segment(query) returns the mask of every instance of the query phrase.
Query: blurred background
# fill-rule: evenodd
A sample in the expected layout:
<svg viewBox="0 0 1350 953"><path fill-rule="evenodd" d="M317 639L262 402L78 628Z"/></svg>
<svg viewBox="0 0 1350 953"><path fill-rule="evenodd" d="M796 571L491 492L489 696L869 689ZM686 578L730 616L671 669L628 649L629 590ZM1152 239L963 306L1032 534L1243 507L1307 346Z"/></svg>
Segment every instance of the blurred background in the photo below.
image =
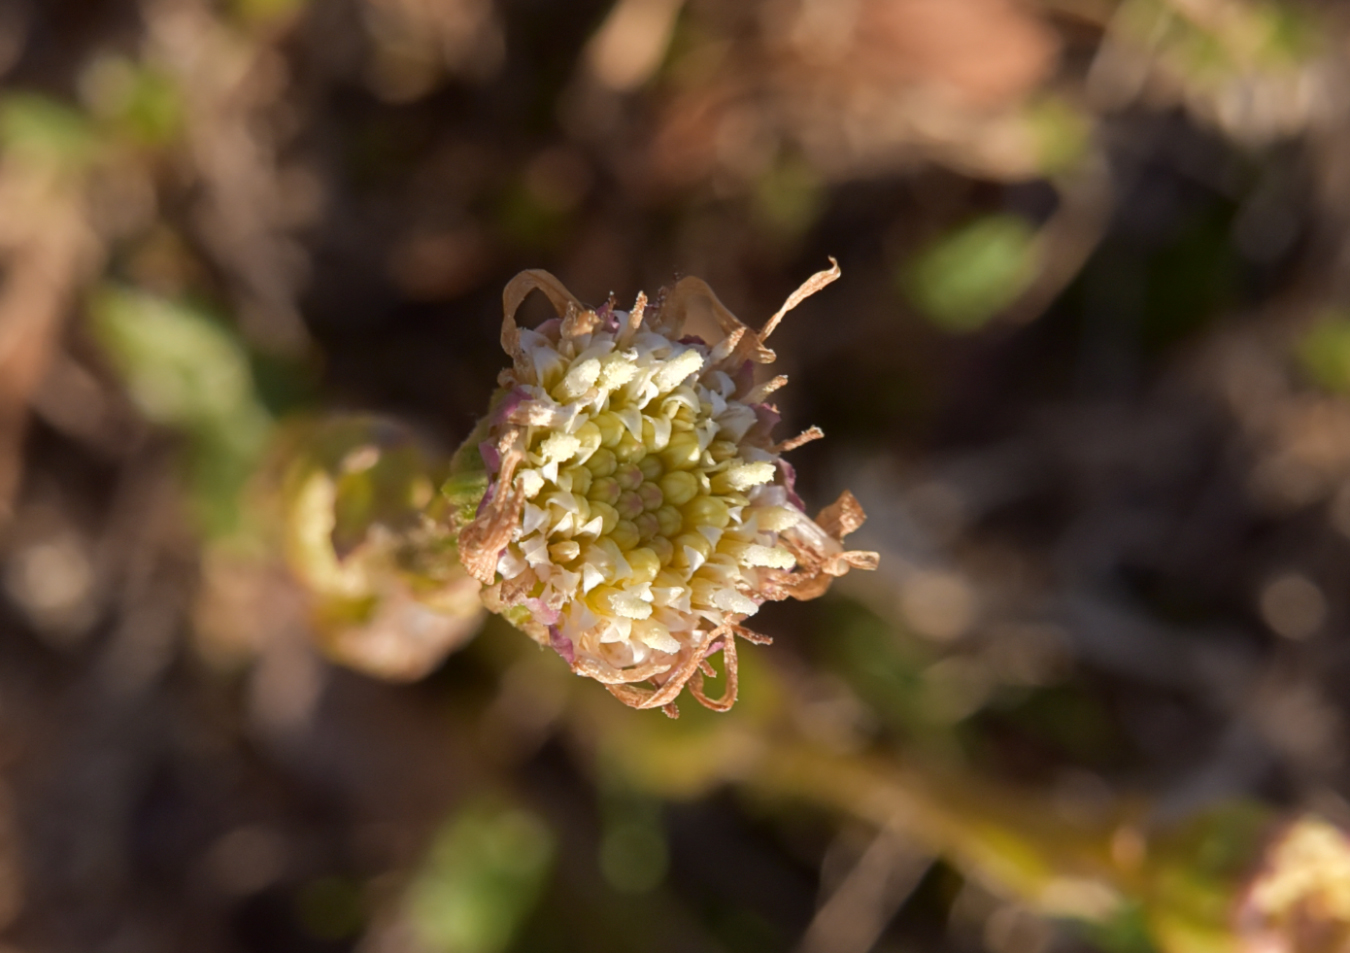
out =
<svg viewBox="0 0 1350 953"><path fill-rule="evenodd" d="M499 953L506 951L1340 953L1350 948L1349 820L1350 534L1350 8L1322 0L0 0L0 951ZM851 488L871 517L851 543L882 553L877 574L854 573L817 603L769 605L754 622L776 644L742 651L741 703L730 714L631 712L453 587L428 611L422 585L446 567L394 572L386 556L403 500L426 502L445 459L485 409L500 367L501 286L522 267L550 268L583 301L628 303L686 273L702 277L753 327L832 254L844 278L797 309L775 335L785 435L819 424L829 436L792 455L813 510Z"/></svg>

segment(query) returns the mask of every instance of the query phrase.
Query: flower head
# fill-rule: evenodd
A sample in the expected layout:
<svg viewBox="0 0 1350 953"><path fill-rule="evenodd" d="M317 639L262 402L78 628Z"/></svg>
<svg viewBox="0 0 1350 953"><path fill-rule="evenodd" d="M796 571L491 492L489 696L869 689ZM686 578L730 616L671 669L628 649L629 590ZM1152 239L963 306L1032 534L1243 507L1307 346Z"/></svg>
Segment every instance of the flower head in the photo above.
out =
<svg viewBox="0 0 1350 953"><path fill-rule="evenodd" d="M480 432L479 448L490 482L476 517L459 535L463 565L485 585L484 602L567 659L574 671L601 681L622 701L637 708L663 707L673 716L675 698L686 685L704 705L721 710L735 702L735 636L766 642L741 624L767 600L815 598L850 568L875 568L876 554L846 551L839 541L863 521L863 511L848 492L814 521L805 516L782 452L822 435L816 427L782 444L770 437L778 411L764 400L787 379L755 383L753 367L776 359L763 343L789 309L839 276L837 266L808 280L758 334L739 322L700 279L684 278L649 306L642 294L628 313L608 305L588 310L546 271L524 271L505 288L502 343L514 364L500 376L501 390ZM559 316L532 330L517 327L514 313L534 289L546 294ZM725 336L714 344L684 334L685 318L696 308L711 314ZM712 700L702 690L708 657L722 651L729 679L724 697Z"/></svg>
<svg viewBox="0 0 1350 953"><path fill-rule="evenodd" d="M1239 949L1245 953L1341 953L1350 947L1350 839L1344 830L1314 815L1301 816L1288 825L1269 843L1261 868L1249 884L1236 909Z"/></svg>

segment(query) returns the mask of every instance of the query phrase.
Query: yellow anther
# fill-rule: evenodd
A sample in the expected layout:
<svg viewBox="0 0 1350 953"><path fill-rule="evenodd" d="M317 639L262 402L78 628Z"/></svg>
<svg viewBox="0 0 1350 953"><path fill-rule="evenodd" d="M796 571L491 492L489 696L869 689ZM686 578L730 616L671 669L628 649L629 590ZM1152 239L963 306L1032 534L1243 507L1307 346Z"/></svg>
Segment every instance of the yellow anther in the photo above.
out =
<svg viewBox="0 0 1350 953"><path fill-rule="evenodd" d="M586 598L586 602L590 604L591 610L603 616L614 617L614 607L613 598L623 591L616 586L596 586Z"/></svg>
<svg viewBox="0 0 1350 953"><path fill-rule="evenodd" d="M608 531L608 537L622 550L626 552L638 546L641 541L639 532L632 520L624 519L619 519L612 530Z"/></svg>
<svg viewBox="0 0 1350 953"><path fill-rule="evenodd" d="M658 521L661 535L667 537L673 537L680 532L684 524L684 517L680 510L668 504L656 509L655 514Z"/></svg>
<svg viewBox="0 0 1350 953"><path fill-rule="evenodd" d="M665 391L675 388L702 367L704 362L704 356L695 350L689 349L670 359L664 363L654 376L653 382L659 391Z"/></svg>
<svg viewBox="0 0 1350 953"><path fill-rule="evenodd" d="M692 432L685 431L674 434L665 450L661 451L660 458L669 470L690 469L698 464L701 453L697 438Z"/></svg>
<svg viewBox="0 0 1350 953"><path fill-rule="evenodd" d="M600 449L586 461L586 467L597 477L607 477L614 473L617 466L617 461L613 453L607 449Z"/></svg>
<svg viewBox="0 0 1350 953"><path fill-rule="evenodd" d="M632 571L632 579L638 583L649 583L655 580L661 567L661 562L656 552L650 548L638 547L625 555Z"/></svg>
<svg viewBox="0 0 1350 953"><path fill-rule="evenodd" d="M593 453L600 448L602 439L601 431L593 421L587 421L578 428L574 435L578 438L581 446L582 453L588 455Z"/></svg>
<svg viewBox="0 0 1350 953"><path fill-rule="evenodd" d="M603 616L636 619L645 619L651 615L651 606L636 596L610 585L601 585L591 592L587 600L593 610Z"/></svg>
<svg viewBox="0 0 1350 953"><path fill-rule="evenodd" d="M638 373L637 369L631 362L612 356L602 367L597 384L602 389L608 391L618 388L631 381Z"/></svg>
<svg viewBox="0 0 1350 953"><path fill-rule="evenodd" d="M561 474L570 481L570 492L580 497L588 494L593 481L593 474L586 466L571 466Z"/></svg>
<svg viewBox="0 0 1350 953"><path fill-rule="evenodd" d="M623 490L635 490L643 483L643 476L641 468L633 464L629 463L620 465L616 470L613 476Z"/></svg>
<svg viewBox="0 0 1350 953"><path fill-rule="evenodd" d="M790 569L795 563L795 558L788 550L780 546L770 547L758 544L753 544L746 547L743 552L739 554L740 561L747 566L783 569Z"/></svg>
<svg viewBox="0 0 1350 953"><path fill-rule="evenodd" d="M552 394L560 403L567 403L576 400L586 393L596 382L600 375L601 367L599 360L591 358L574 365L559 384L552 389Z"/></svg>
<svg viewBox="0 0 1350 953"><path fill-rule="evenodd" d="M721 529L726 527L730 521L730 515L727 505L715 496L699 496L690 501L681 508L687 524L694 528L705 526Z"/></svg>
<svg viewBox="0 0 1350 953"><path fill-rule="evenodd" d="M666 566L670 564L673 558L675 550L671 541L667 538L663 536L656 536L646 543L647 547L656 554L662 566Z"/></svg>
<svg viewBox="0 0 1350 953"><path fill-rule="evenodd" d="M647 449L645 445L625 430L614 449L614 453L617 459L622 462L635 463L647 454Z"/></svg>
<svg viewBox="0 0 1350 953"><path fill-rule="evenodd" d="M654 511L665 503L664 494L657 484L650 482L645 482L636 490L645 511Z"/></svg>
<svg viewBox="0 0 1350 953"><path fill-rule="evenodd" d="M802 517L802 513L789 507L767 506L753 509L753 514L760 529L772 532L780 532L794 526Z"/></svg>
<svg viewBox="0 0 1350 953"><path fill-rule="evenodd" d="M646 512L639 516L634 521L634 525L637 527L641 540L646 541L650 540L660 533L660 523L654 512Z"/></svg>
<svg viewBox="0 0 1350 953"><path fill-rule="evenodd" d="M683 568L689 567L690 563L687 550L698 552L704 561L712 554L712 547L708 540L702 535L697 533L686 533L674 538L674 554L673 565Z"/></svg>
<svg viewBox="0 0 1350 953"><path fill-rule="evenodd" d="M664 473L664 467L659 457L649 453L637 462L638 466L646 480L655 481Z"/></svg>
<svg viewBox="0 0 1350 953"><path fill-rule="evenodd" d="M600 477L592 481L587 498L594 501L612 505L618 500L622 490L617 481L612 477Z"/></svg>
<svg viewBox="0 0 1350 953"><path fill-rule="evenodd" d="M631 520L642 514L644 507L642 499L636 492L630 490L621 493L619 499L614 505L622 519Z"/></svg>
<svg viewBox="0 0 1350 953"><path fill-rule="evenodd" d="M590 515L592 519L598 516L602 518L602 534L607 535L611 533L619 521L619 515L613 506L602 502L592 501L590 505Z"/></svg>
<svg viewBox="0 0 1350 953"><path fill-rule="evenodd" d="M713 600L719 587L713 580L705 577L696 577L690 580L688 587L691 592L693 605L705 608L713 606Z"/></svg>
<svg viewBox="0 0 1350 953"><path fill-rule="evenodd" d="M522 487L527 499L533 499L543 489L545 482L543 476L534 469L524 469L517 472L516 482Z"/></svg>
<svg viewBox="0 0 1350 953"><path fill-rule="evenodd" d="M651 419L644 417L642 427L642 439L649 452L656 452L662 450L668 444L671 432L669 428L663 428L659 433L657 428Z"/></svg>
<svg viewBox="0 0 1350 953"><path fill-rule="evenodd" d="M668 627L651 619L634 620L632 629L633 637L654 649L673 654L680 650L680 644L670 633Z"/></svg>
<svg viewBox="0 0 1350 953"><path fill-rule="evenodd" d="M613 449L619 442L621 438L626 431L622 422L616 414L607 411L596 416L593 420L601 435L601 445L606 448Z"/></svg>
<svg viewBox="0 0 1350 953"><path fill-rule="evenodd" d="M666 502L673 506L678 507L683 506L699 494L699 483L696 477L690 472L677 470L666 474L659 480L659 486Z"/></svg>

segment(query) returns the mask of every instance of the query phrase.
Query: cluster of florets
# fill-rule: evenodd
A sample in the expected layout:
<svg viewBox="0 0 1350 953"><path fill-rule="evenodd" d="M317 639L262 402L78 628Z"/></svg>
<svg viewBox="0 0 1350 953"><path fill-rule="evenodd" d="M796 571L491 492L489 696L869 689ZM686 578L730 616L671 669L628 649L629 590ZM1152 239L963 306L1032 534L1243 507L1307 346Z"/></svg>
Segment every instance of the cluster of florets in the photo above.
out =
<svg viewBox="0 0 1350 953"><path fill-rule="evenodd" d="M673 701L686 684L703 704L723 710L735 699L735 636L763 640L741 625L765 600L814 597L851 567L873 568L876 554L844 551L841 537L861 523L862 511L847 493L816 522L807 518L793 489L793 472L780 453L821 434L816 428L779 445L769 435L779 415L765 400L786 378L755 383L753 367L775 359L763 342L789 308L837 276L837 267L808 281L758 335L737 321L698 279L684 279L649 308L641 294L632 310L586 309L547 272L524 272L506 288L503 345L512 358L479 448L490 482L477 516L460 534L461 560L483 584L485 603L567 659L575 672L598 679L628 705L674 711ZM544 291L560 316L533 330L518 328L513 315L532 290ZM706 307L726 336L716 345L682 333L689 308ZM721 698L711 699L702 690L709 656L721 651L729 684Z"/></svg>
<svg viewBox="0 0 1350 953"><path fill-rule="evenodd" d="M1350 950L1350 839L1345 830L1314 815L1304 815L1281 829L1268 845L1260 867L1241 895L1234 909L1239 951L1243 953L1298 953L1311 950L1336 951Z"/></svg>

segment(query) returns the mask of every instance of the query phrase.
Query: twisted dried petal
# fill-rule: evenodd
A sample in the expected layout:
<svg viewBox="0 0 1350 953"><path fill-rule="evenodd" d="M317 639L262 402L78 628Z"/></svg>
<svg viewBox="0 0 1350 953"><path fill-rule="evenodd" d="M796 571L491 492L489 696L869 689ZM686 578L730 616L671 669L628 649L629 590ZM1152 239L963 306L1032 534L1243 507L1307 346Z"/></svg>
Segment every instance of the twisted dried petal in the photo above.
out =
<svg viewBox="0 0 1350 953"><path fill-rule="evenodd" d="M742 337L731 354L724 362L733 363L746 359L762 364L774 363L777 354L762 345L760 337L736 318L702 279L687 277L678 281L667 297L661 309L662 313L678 315L681 325L690 311L706 311L727 336L739 333Z"/></svg>
<svg viewBox="0 0 1350 953"><path fill-rule="evenodd" d="M865 522L866 516L861 505L849 490L844 490L834 503L822 509L816 518L816 522L827 535L839 541L859 529Z"/></svg>
<svg viewBox="0 0 1350 953"><path fill-rule="evenodd" d="M773 445L772 450L776 453L788 452L813 441L824 438L825 434L818 426L812 426L796 436L780 443Z"/></svg>
<svg viewBox="0 0 1350 953"><path fill-rule="evenodd" d="M521 272L508 283L503 293L504 316L501 340L503 348L515 361L519 359L519 330L514 316L527 296L534 290L539 290L547 296L557 312L563 316L570 307L581 311L585 308L556 277L544 270L532 269Z"/></svg>
<svg viewBox="0 0 1350 953"><path fill-rule="evenodd" d="M724 712L730 710L737 699L738 691L738 664L734 638L729 635L718 644L723 656L726 673L726 683L722 696L718 698L711 698L704 692L704 676L713 677L714 673L706 662L693 675L688 685L690 693L705 707L715 711Z"/></svg>
<svg viewBox="0 0 1350 953"><path fill-rule="evenodd" d="M616 668L594 659L580 658L573 664L573 669L577 674L592 678L606 685L624 685L642 682L667 672L674 666L674 662L667 659L652 659L646 663L623 669Z"/></svg>
<svg viewBox="0 0 1350 953"><path fill-rule="evenodd" d="M841 271L837 261L830 257L831 268L814 274L789 296L782 306L766 323L759 335L761 342L769 337L786 315L803 301L839 278Z"/></svg>
<svg viewBox="0 0 1350 953"><path fill-rule="evenodd" d="M503 434L497 446L501 461L498 488L493 498L477 517L460 532L459 545L461 563L476 579L485 584L491 584L495 578L498 557L513 535L525 502L525 490L513 481L513 475L524 455L519 445L521 432L513 426Z"/></svg>
<svg viewBox="0 0 1350 953"><path fill-rule="evenodd" d="M717 651L722 645L731 642L730 626L722 626L710 633L713 637L726 636L720 643L715 643L704 651L693 649L682 652L678 667L654 690L639 689L631 685L606 685L609 691L630 707L641 709L663 708L674 701L693 677L700 676L699 669L709 653Z"/></svg>

